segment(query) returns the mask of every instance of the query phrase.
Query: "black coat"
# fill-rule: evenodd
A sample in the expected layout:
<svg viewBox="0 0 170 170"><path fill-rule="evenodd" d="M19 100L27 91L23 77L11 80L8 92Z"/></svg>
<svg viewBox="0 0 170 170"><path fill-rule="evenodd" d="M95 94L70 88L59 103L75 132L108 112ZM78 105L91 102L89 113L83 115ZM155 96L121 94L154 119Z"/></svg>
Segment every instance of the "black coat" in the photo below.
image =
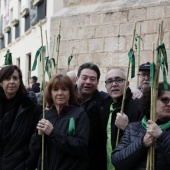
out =
<svg viewBox="0 0 170 170"><path fill-rule="evenodd" d="M81 103L81 105L84 109L88 116L90 123L90 132L89 137L88 152L89 162L89 166L88 170L106 170L105 167L105 163L103 160L103 152L101 148L103 148L101 140L101 124L100 115L104 114L103 113L102 103L104 102L105 98L109 97L108 96L108 94L104 92L100 92L97 90L96 90L90 99L83 103Z"/></svg>
<svg viewBox="0 0 170 170"><path fill-rule="evenodd" d="M73 106L65 106L62 110L59 116L58 116L56 108L54 107L46 112L45 119L49 120L53 125L53 129L49 136L45 134L45 148L44 169L47 170L87 170L87 149L89 134L89 121L87 116L83 109L79 107ZM33 136L31 141L30 148L31 155L29 160L27 160L27 164L29 169L34 169L36 165L36 161L38 157L41 152L41 142L42 144L41 136L36 133ZM68 134L69 124L70 118L74 118L75 122L75 134ZM40 170L41 164L41 159L39 159L38 166L38 170Z"/></svg>
<svg viewBox="0 0 170 170"><path fill-rule="evenodd" d="M33 85L32 83L32 87L28 90L35 92L33 93L39 93L40 91L40 83L35 83Z"/></svg>
<svg viewBox="0 0 170 170"><path fill-rule="evenodd" d="M42 112L42 107L36 105L36 97L34 93L29 91L28 96L22 97L24 98L17 97L8 101L4 98L3 97L3 101L1 97L0 106L0 170L24 170L25 168L25 163L24 163L28 156L29 152L28 148L31 137L35 130L36 125Z"/></svg>
<svg viewBox="0 0 170 170"><path fill-rule="evenodd" d="M117 170L146 170L146 163L148 147L147 149L143 144L143 138L146 132L146 128L145 130L141 123L142 122L136 122L134 123L130 123L127 127L123 136L119 144L115 149L112 155L112 162ZM170 128L166 130L163 133L155 139L155 170L169 170L170 168ZM161 123L162 125L162 122L157 122L157 124Z"/></svg>
<svg viewBox="0 0 170 170"><path fill-rule="evenodd" d="M101 120L102 127L101 130L101 135L102 149L101 147L103 158L103 162L107 163L106 143L107 145L107 134L106 129L107 131L107 125L109 117L110 111L110 106L113 102L113 99L109 96L103 103L101 107L102 111ZM137 121L141 119L140 105L140 101L138 100L133 100L132 98L132 94L130 88L128 88L126 94L125 104L124 109L124 113L128 116L129 122L133 122ZM115 120L117 112L120 112L121 108L122 100L122 96L118 98L118 102L114 105L114 110L112 114L111 127L111 139L112 149L114 149L116 145L117 131L118 129L115 124ZM123 136L123 132L121 129L119 139L120 141L122 134ZM107 166L105 163L105 167Z"/></svg>
<svg viewBox="0 0 170 170"><path fill-rule="evenodd" d="M141 119L140 105L140 101L136 99L137 100L132 99L132 94L130 88L128 88L126 94L126 96L124 110L123 112L128 116L129 122L133 122L137 121ZM118 98L118 102L114 105L114 110L112 114L111 127L111 132L112 148L114 149L116 145L116 141L117 133L118 128L116 127L115 122L116 114L121 111L122 97L124 96L122 96ZM110 110L110 106L113 102L113 99L109 96L105 101L103 104L103 109L105 114L101 115L101 121L103 126L102 127L103 133L105 140L106 143L107 139L107 132L106 134L107 125L109 117ZM122 129L120 133L122 136L123 132Z"/></svg>

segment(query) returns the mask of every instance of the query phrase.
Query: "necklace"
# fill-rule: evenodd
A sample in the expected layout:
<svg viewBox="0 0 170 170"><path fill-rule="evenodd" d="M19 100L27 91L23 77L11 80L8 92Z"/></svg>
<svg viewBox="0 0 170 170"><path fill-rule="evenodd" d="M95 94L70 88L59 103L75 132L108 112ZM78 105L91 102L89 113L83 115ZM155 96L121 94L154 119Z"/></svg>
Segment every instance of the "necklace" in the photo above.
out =
<svg viewBox="0 0 170 170"><path fill-rule="evenodd" d="M159 125L159 126L161 130L165 130L169 128L170 126L170 121L167 122L167 123ZM144 116L141 122L142 122L143 127L146 129L147 129L147 120L146 116Z"/></svg>

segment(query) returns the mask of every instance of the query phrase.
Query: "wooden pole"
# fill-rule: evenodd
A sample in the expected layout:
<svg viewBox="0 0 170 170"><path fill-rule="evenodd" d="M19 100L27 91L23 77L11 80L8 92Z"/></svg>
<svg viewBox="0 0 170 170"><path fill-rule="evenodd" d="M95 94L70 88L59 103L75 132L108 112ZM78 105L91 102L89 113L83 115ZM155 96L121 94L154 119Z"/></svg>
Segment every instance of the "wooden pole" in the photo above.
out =
<svg viewBox="0 0 170 170"><path fill-rule="evenodd" d="M130 67L130 59L128 62L127 72L125 73L127 73L126 76L125 84L124 88L123 97L121 108L121 109L120 113L123 114L124 110L125 101L126 95L127 86L128 82L129 73ZM136 29L136 23L135 21L134 26L132 40L132 47L131 45L132 49L134 44L134 40ZM118 128L117 136L116 141L116 147L118 145L119 139L120 129Z"/></svg>
<svg viewBox="0 0 170 170"><path fill-rule="evenodd" d="M42 74L43 72L42 77L42 81L43 91L44 89L43 94L43 113L42 117L44 120L45 116L45 73L44 62L43 51L42 54L42 71L43 69ZM42 156L41 159L42 157L41 164L41 170L44 170L44 132L42 135ZM43 41L42 26L41 22L40 20L40 25L41 39L41 44L43 47Z"/></svg>
<svg viewBox="0 0 170 170"><path fill-rule="evenodd" d="M137 39L137 45L138 43L137 47L138 51L137 49L138 52L137 57L138 55L137 69L137 78L136 87L138 90L139 86L139 73L140 59L140 38ZM139 36L141 36L141 24L140 27L140 31Z"/></svg>
<svg viewBox="0 0 170 170"><path fill-rule="evenodd" d="M61 23L61 17L59 20L59 28L57 42L57 51L56 64L56 73L57 75L58 65L59 51L60 45L60 37Z"/></svg>

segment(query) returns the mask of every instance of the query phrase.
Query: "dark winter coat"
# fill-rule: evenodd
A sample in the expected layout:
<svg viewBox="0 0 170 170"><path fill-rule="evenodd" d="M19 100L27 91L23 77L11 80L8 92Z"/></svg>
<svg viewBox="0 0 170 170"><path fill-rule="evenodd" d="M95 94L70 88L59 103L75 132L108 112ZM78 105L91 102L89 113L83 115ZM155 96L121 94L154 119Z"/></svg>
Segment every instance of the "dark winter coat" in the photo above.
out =
<svg viewBox="0 0 170 170"><path fill-rule="evenodd" d="M90 123L90 131L88 149L89 162L89 166L88 170L105 170L105 163L103 160L103 153L101 149L102 148L101 135L101 124L100 115L103 114L103 110L101 106L103 102L108 96L108 94L104 92L100 92L97 90L96 90L90 99L83 103L81 103L81 105L84 109L88 116Z"/></svg>
<svg viewBox="0 0 170 170"><path fill-rule="evenodd" d="M106 162L107 160L106 146L107 142L107 125L109 117L110 111L110 106L113 102L113 100L110 96L103 102L101 110L102 109L103 109L102 113L105 113L101 115L101 122L102 126L101 131L101 138L100 142L102 142L102 146L101 150L103 151L103 162ZM141 119L140 106L140 101L138 100L133 100L132 98L132 94L130 88L128 88L126 94L125 104L124 109L124 113L128 116L129 122L133 122L137 121ZM121 108L122 100L122 96L118 98L118 102L114 105L114 110L112 114L111 127L111 139L112 149L114 149L116 145L117 132L118 128L116 127L115 122L117 112L120 112ZM120 130L119 141L122 135L124 131ZM107 166L106 163L105 166Z"/></svg>
<svg viewBox="0 0 170 170"><path fill-rule="evenodd" d="M117 170L146 170L146 164L147 154L148 148L143 145L143 138L146 132L146 128L145 130L141 122L136 122L134 123L130 123L127 127L121 140L119 144L115 149L112 155L112 162ZM160 135L155 139L155 170L169 170L170 168L170 128L166 130ZM157 121L157 124L161 124L166 122L158 120L160 121Z"/></svg>
<svg viewBox="0 0 170 170"><path fill-rule="evenodd" d="M73 106L65 106L62 110L59 116L58 116L56 108L54 107L46 112L45 119L49 120L53 125L53 129L50 135L45 135L45 146L44 169L47 170L87 170L87 149L89 134L89 121L87 116L83 109L79 107ZM40 134L38 136L37 132L33 135L30 146L30 151L32 155L28 161L27 159L27 164L29 169L33 169L36 165L36 161L41 151L41 146L42 140ZM75 133L69 134L69 123L71 117L75 120ZM40 170L41 164L41 159L39 159L38 166L38 170Z"/></svg>
<svg viewBox="0 0 170 170"><path fill-rule="evenodd" d="M35 83L33 85L32 83L32 87L28 90L35 92L33 93L39 93L40 91L40 83Z"/></svg>
<svg viewBox="0 0 170 170"><path fill-rule="evenodd" d="M24 163L28 156L29 152L28 148L31 137L35 130L36 125L42 112L42 108L40 106L36 105L36 97L34 93L29 91L28 96L23 97L16 95L13 99L7 100L5 97L1 98L0 103L0 170L24 170L25 168L25 163Z"/></svg>

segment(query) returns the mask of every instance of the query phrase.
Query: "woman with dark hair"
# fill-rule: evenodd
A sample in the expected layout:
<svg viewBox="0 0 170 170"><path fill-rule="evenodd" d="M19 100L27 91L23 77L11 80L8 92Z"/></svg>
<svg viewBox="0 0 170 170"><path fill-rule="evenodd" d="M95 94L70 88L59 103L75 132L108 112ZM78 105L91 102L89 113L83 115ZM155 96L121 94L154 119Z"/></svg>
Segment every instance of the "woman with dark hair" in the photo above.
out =
<svg viewBox="0 0 170 170"><path fill-rule="evenodd" d="M45 135L45 147L44 170L55 170L53 169L61 170L86 170L87 164L87 149L89 133L89 124L87 116L83 109L77 106L77 100L76 95L73 84L68 76L59 74L54 76L49 82L46 88L46 101L50 110L46 110L45 119L41 119L37 125L38 131L33 135L30 147L30 152L33 153L34 159L35 161L41 151L41 143L42 141L40 136L43 132ZM42 168L41 167L41 161L39 158L38 165L38 169Z"/></svg>
<svg viewBox="0 0 170 170"><path fill-rule="evenodd" d="M40 115L42 111L41 107L36 104L36 95L32 92L28 93L23 83L21 70L17 66L13 65L9 65L1 69L0 74L0 169L5 170L24 170L26 166L26 160L28 157L29 152L28 148L31 137L35 130Z"/></svg>
<svg viewBox="0 0 170 170"><path fill-rule="evenodd" d="M163 83L159 83L158 92L158 97L156 105L156 122L150 120L150 98L151 100L150 92L144 92L142 100L142 111L144 115L142 122L129 123L120 142L113 152L112 155L112 162L116 169L117 170L145 170L146 168L147 153L150 146L154 145L155 151L155 170L170 170L170 86L168 83L168 88L165 92Z"/></svg>

